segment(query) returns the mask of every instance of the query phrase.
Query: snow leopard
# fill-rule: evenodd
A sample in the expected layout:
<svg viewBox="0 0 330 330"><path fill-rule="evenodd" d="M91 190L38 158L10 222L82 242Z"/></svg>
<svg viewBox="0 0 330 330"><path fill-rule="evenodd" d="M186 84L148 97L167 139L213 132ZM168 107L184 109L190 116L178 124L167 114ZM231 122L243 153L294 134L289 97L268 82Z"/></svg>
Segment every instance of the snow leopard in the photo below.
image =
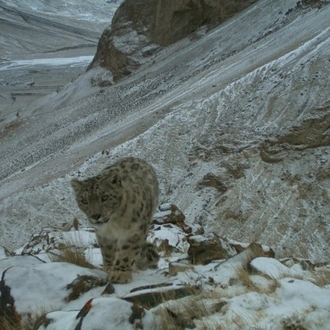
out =
<svg viewBox="0 0 330 330"><path fill-rule="evenodd" d="M116 162L103 170L98 175L83 180L73 179L71 183L78 206L84 212L95 231L98 243L100 247L103 259L103 266L111 283L127 283L132 281L132 272L135 267L142 268L147 267L156 268L159 257L156 248L146 240L152 217L157 207L159 191L157 177L153 168L144 160L133 157L129 157Z"/></svg>

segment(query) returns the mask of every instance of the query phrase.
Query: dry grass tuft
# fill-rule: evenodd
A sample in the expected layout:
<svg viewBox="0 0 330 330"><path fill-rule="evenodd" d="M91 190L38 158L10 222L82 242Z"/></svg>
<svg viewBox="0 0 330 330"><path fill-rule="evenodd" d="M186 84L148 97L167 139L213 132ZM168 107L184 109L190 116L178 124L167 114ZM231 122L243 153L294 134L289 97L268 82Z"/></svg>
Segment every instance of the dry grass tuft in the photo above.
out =
<svg viewBox="0 0 330 330"><path fill-rule="evenodd" d="M307 328L303 325L303 321L300 319L299 318L299 314L297 313L295 314L294 314L289 317L284 318L281 322L282 329L285 330L307 330Z"/></svg>
<svg viewBox="0 0 330 330"><path fill-rule="evenodd" d="M330 284L330 269L323 269L321 270L313 271L311 275L314 280L313 282L320 287L323 287Z"/></svg>
<svg viewBox="0 0 330 330"><path fill-rule="evenodd" d="M3 330L22 330L22 328L20 324L8 319L4 316L0 316L0 329Z"/></svg>
<svg viewBox="0 0 330 330"><path fill-rule="evenodd" d="M258 273L252 270L245 267L240 267L237 271L236 273L238 277L238 280L246 287L248 291L253 291L259 293L269 294L274 292L279 286L279 282L277 280L273 279L266 275L262 275L261 278L264 278L268 285L265 287L258 286L254 280L253 282L253 275L258 275Z"/></svg>
<svg viewBox="0 0 330 330"><path fill-rule="evenodd" d="M50 259L54 262L67 262L82 267L86 268L93 269L97 268L86 259L84 243L78 233L72 238L59 245L59 253L57 254L53 253L49 254Z"/></svg>
<svg viewBox="0 0 330 330"><path fill-rule="evenodd" d="M200 320L210 315L211 311L210 310L203 300L198 301L198 297L189 297L189 299L182 299L174 305L165 303L159 311L158 314L160 318L161 322L161 329L167 330L186 329L191 329L196 327L194 320L199 320L199 325L204 321ZM206 325L204 325L205 329L207 329ZM199 327L199 329L204 328L203 327ZM180 306L177 305L180 304Z"/></svg>
<svg viewBox="0 0 330 330"><path fill-rule="evenodd" d="M162 308L158 313L159 318L160 322L160 327L159 324L157 330L184 330L186 327L185 320L179 315L166 308Z"/></svg>
<svg viewBox="0 0 330 330"><path fill-rule="evenodd" d="M52 254L51 257L52 261L57 262L66 262L77 265L78 266L91 269L95 269L96 268L94 265L87 261L86 256L85 258L84 248L77 246L71 246L66 245L62 246L59 254Z"/></svg>
<svg viewBox="0 0 330 330"><path fill-rule="evenodd" d="M241 267L237 269L236 273L238 277L238 280L250 291L258 291L259 289L252 281L250 276L251 272L249 272L247 268L243 267Z"/></svg>
<svg viewBox="0 0 330 330"><path fill-rule="evenodd" d="M41 309L39 313L33 314L29 314L25 317L23 321L19 321L19 320L14 321L5 317L6 316L0 316L0 329L3 330L34 330L36 321L40 318L40 316L45 314Z"/></svg>
<svg viewBox="0 0 330 330"><path fill-rule="evenodd" d="M202 330L211 329L217 329L222 330L223 328L221 325L210 317L211 316L219 313L224 315L225 307L228 303L224 300L222 300L222 290L215 292L202 292L198 289L189 287L191 295L185 297L178 300L177 299L171 300L166 299L162 304L158 306L154 312L159 317L161 324L160 329L164 330L189 329L197 328Z"/></svg>
<svg viewBox="0 0 330 330"><path fill-rule="evenodd" d="M47 314L48 310L47 312L45 308L40 308L37 312L29 314L27 316L22 322L22 330L35 330L36 328L37 321L43 316Z"/></svg>

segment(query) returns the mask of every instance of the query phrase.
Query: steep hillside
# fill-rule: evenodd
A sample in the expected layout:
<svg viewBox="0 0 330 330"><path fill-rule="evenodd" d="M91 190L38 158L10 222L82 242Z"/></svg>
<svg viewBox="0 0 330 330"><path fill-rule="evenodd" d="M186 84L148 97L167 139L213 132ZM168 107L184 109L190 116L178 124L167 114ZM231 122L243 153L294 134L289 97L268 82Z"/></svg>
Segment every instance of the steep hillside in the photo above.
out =
<svg viewBox="0 0 330 330"><path fill-rule="evenodd" d="M200 30L193 39L187 38L159 52L135 74L112 86L101 87L106 70L95 68L60 92L46 97L26 109L20 118L8 123L1 136L1 184L0 197L2 208L0 228L1 242L9 248L14 248L26 241L30 234L46 226L58 225L76 216L80 219L68 182L74 176L89 176L119 157L133 154L144 158L155 166L161 183L162 202L174 202L187 214L187 223L198 222L206 230L246 242L254 241L271 246L279 256L292 254L320 260L329 258L326 254L330 237L329 212L329 153L330 101L329 97L330 51L330 7L328 1L301 2L284 0L276 1L262 0L211 31Z"/></svg>
<svg viewBox="0 0 330 330"><path fill-rule="evenodd" d="M92 1L57 1L35 0L24 1L14 0L1 0L0 5L0 86L0 123L4 121L9 115L20 116L26 106L39 98L59 89L70 81L75 79L85 71L96 50L98 39L103 30L110 22L113 15L121 0L117 0L110 4L102 0Z"/></svg>
<svg viewBox="0 0 330 330"><path fill-rule="evenodd" d="M2 0L0 3L0 18L1 16L0 28L1 44L2 50L0 55L2 60L22 59L23 56L32 56L38 54L40 55L46 52L59 52L65 49L82 49L94 46L100 34L100 31L108 25L111 17L117 6L108 4L103 1L86 1L78 6L73 2L68 4L67 1L59 1L31 0L27 2L23 2L16 0Z"/></svg>

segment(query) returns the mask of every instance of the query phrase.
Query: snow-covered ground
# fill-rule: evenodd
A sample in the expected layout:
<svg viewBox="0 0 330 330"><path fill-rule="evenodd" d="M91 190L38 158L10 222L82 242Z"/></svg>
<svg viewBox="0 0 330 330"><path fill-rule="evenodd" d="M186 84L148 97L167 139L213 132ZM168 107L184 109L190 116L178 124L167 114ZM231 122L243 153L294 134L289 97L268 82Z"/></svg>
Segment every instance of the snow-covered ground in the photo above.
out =
<svg viewBox="0 0 330 330"><path fill-rule="evenodd" d="M55 256L69 246L80 249L90 263L99 268L102 262L94 233L88 228L78 228L67 231L47 229L33 236L28 244L15 252L17 256L7 257L3 254L0 260L0 271L2 278L0 288L0 301L8 306L4 313L17 321L17 312L25 328L45 313L35 324L34 329L72 330L77 329L174 329L263 329L267 330L294 329L327 329L330 321L329 264L314 265L305 259L286 258L280 261L271 257L272 252L268 247L255 244L241 244L218 237L211 239L198 234L201 228L197 226L191 228L181 221L169 223L165 220L172 212L163 211L156 215L148 239L160 248L161 256L157 270L135 271L132 283L110 285L105 281L106 274L98 269L86 268L65 262L52 262ZM227 258L218 261L214 252L218 249ZM201 243L201 249L191 250Z"/></svg>
<svg viewBox="0 0 330 330"><path fill-rule="evenodd" d="M39 321L38 329L88 329L115 324L118 329L151 329L171 327L206 329L328 329L330 321L329 278L330 202L329 98L330 82L330 5L325 2L302 6L295 0L262 0L222 25L210 31L203 29L194 36L164 49L133 75L113 85L111 73L98 67L81 75L87 63L81 60L92 55L90 44L96 47L98 21L94 20L92 32L72 18L66 1L54 2L54 8L41 1L0 1L0 8L7 21L25 27L26 21L16 19L24 12L38 29L51 19L55 23L37 43L5 43L22 47L12 56L1 54L1 96L5 95L0 119L0 204L0 245L17 252L13 257L0 248L1 300L17 321L20 313L24 322L30 314L53 311ZM52 262L49 257L65 243L78 241L89 262L100 268L101 260L93 233L85 229L86 220L77 208L69 183L71 178L92 176L116 159L128 155L143 157L155 167L160 183L162 203L175 203L185 214L187 228L174 225L154 225L148 239L163 250L158 269L135 272L131 284L107 286L102 270ZM209 257L205 264L194 263L188 253L191 245L207 243L213 235L228 255L222 258ZM45 83L50 89L31 105L26 98L17 106L16 92L26 92ZM151 293L166 300L145 307L142 300ZM59 230L73 219L80 221L79 231ZM56 29L56 39L41 52L39 42L45 42ZM46 78L53 75L57 77L55 89ZM77 20L92 19L82 11ZM82 76L63 87L63 83L78 75ZM25 30L28 41L34 27ZM172 291L166 299L163 291ZM86 6L93 6L93 2L85 1ZM67 49L71 43L78 47ZM9 36L3 27L0 32Z"/></svg>

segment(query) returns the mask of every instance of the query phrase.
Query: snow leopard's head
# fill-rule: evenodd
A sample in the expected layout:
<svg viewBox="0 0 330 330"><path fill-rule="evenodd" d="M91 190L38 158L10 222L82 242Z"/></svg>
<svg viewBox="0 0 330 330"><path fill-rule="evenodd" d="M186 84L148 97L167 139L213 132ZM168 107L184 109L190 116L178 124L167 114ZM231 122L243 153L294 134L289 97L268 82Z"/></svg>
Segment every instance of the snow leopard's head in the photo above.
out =
<svg viewBox="0 0 330 330"><path fill-rule="evenodd" d="M76 179L71 180L71 185L74 191L76 200L80 209L86 214L91 224L96 225L103 224L111 220L112 215L116 213L122 204L123 196L123 191L120 176L116 172L107 171L106 173L102 173L98 176L81 181Z"/></svg>

